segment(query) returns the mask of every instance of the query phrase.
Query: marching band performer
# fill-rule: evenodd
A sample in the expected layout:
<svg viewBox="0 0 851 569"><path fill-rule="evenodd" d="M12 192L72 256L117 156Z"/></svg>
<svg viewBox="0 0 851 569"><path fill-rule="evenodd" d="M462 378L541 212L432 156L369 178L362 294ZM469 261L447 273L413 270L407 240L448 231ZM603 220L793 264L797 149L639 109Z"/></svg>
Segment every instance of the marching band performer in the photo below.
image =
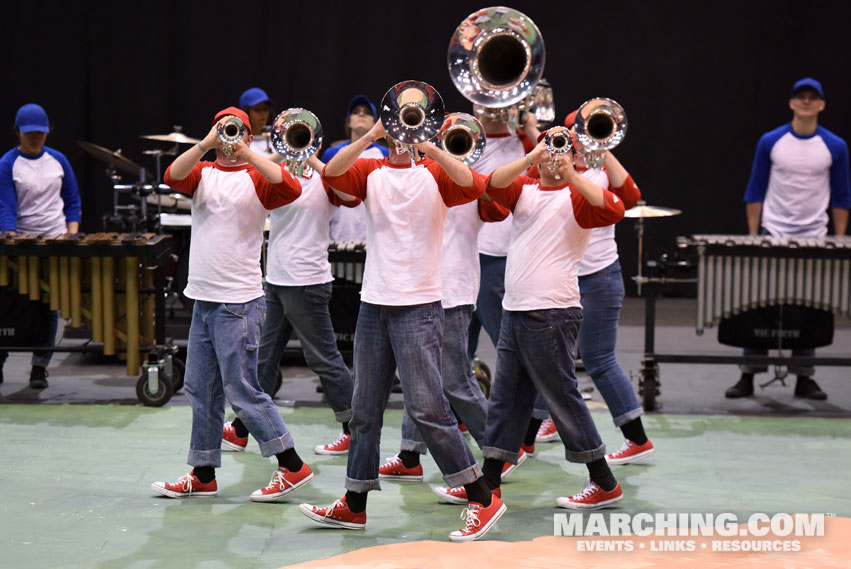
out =
<svg viewBox="0 0 851 569"><path fill-rule="evenodd" d="M192 232L188 283L185 294L195 300L189 336L185 376L185 392L193 413L188 463L194 470L172 483L154 482L151 490L172 498L216 496L215 468L220 467L225 398L231 403L240 419L259 443L263 457L276 456L279 466L268 485L252 493L251 500L264 502L272 501L310 482L314 475L295 451L292 437L270 397L260 387L257 376L257 359L261 328L266 316L260 261L263 227L269 211L292 202L301 195L300 183L281 167L248 148L252 138L249 117L240 109L229 107L216 114L213 127L202 141L181 154L166 170L165 182L176 190L193 194ZM244 123L245 134L225 152L217 131L219 121L230 121L234 116ZM215 147L216 162L200 162L201 158Z"/></svg>
<svg viewBox="0 0 851 569"><path fill-rule="evenodd" d="M51 128L45 110L38 104L30 103L18 108L15 119L15 131L20 144L8 152L0 160L0 231L29 232L56 236L67 232L73 234L78 233L81 216L81 204L76 178L66 157L60 152L44 145ZM47 387L47 367L52 359L53 351L33 351L29 384L32 389L43 389ZM46 347L55 346L59 318L59 310L48 312L48 337ZM8 356L8 352L0 351L0 384L3 380L2 368Z"/></svg>
<svg viewBox="0 0 851 569"><path fill-rule="evenodd" d="M489 401L483 473L489 488L498 496L505 462L516 463L533 408L536 393L540 393L558 428L568 461L586 463L591 478L586 489L572 496L556 498L557 506L573 509L595 509L622 501L622 491L605 460L605 449L590 413L577 388L574 366L575 340L582 316L577 279L578 266L593 228L610 225L623 218L624 206L618 187L611 191L605 190L576 172L569 151L552 160L543 140L545 132L536 147L527 156L496 169L488 179L488 195L514 213L506 269L506 292L503 302L504 312L497 350L496 376ZM463 492L462 488L436 488L436 494L454 503ZM520 175L534 164L541 164L541 180Z"/></svg>
<svg viewBox="0 0 851 569"><path fill-rule="evenodd" d="M362 198L367 214L367 255L355 342L355 385L350 426L352 435L344 497L323 508L302 503L299 510L317 522L348 529L365 528L367 492L379 489L379 448L381 425L397 365L402 383L405 405L449 484L464 486L469 497L465 527L450 534L450 541L479 540L507 510L498 497L492 497L443 394L441 379L443 315L441 300L440 262L444 222L448 208L476 200L484 191L484 179L428 141L415 147L427 157L414 162L407 149L390 138L379 120L365 136L340 151L326 166L322 177L345 199ZM393 150L388 159L356 159L366 147L386 135Z"/></svg>
<svg viewBox="0 0 851 569"><path fill-rule="evenodd" d="M260 341L258 360L258 374L260 385L267 394L273 395L283 352L293 331L297 333L307 365L318 375L327 401L344 431L334 442L314 447L315 454L342 455L348 453L350 440L348 424L352 414L351 407L353 380L338 349L329 311L333 277L328 257L330 219L339 206L352 207L359 205L361 200L343 201L322 181L320 173L324 165L315 155L309 158L297 178L302 188L302 194L290 204L273 210L270 216L270 228L264 289L267 313ZM224 427L223 446L242 452L248 443L248 429L238 417Z"/></svg>

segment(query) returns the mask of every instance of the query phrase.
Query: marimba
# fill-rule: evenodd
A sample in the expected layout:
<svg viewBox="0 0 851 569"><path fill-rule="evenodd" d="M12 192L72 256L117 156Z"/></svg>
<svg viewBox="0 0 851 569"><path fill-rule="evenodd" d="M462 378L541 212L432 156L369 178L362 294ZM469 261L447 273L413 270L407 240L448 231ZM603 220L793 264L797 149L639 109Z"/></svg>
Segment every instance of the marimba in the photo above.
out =
<svg viewBox="0 0 851 569"><path fill-rule="evenodd" d="M695 235L677 238L678 258L689 257L697 269L697 278L678 278L667 273L671 266L664 263L648 263L648 276L640 279L647 288L645 294L645 351L640 370L639 391L647 410L655 409L655 398L660 392L658 362L677 363L783 365L794 363L802 365L850 366L851 358L837 357L747 356L723 356L657 353L655 343L655 298L660 287L676 283L692 283L697 285L697 293L695 329L698 334L724 320L754 309L792 305L827 311L839 316L851 318L851 237L798 238L740 235Z"/></svg>
<svg viewBox="0 0 851 569"><path fill-rule="evenodd" d="M73 327L86 326L91 332L91 342L103 344L103 354L125 356L128 375L138 375L141 362L140 353L165 342L164 301L164 279L159 268L163 259L171 251L171 235L98 233L94 234L61 235L56 237L21 233L0 238L0 286L15 286L20 294L49 304L51 310L58 310L63 318L70 318ZM14 351L33 347L21 346L7 349Z"/></svg>

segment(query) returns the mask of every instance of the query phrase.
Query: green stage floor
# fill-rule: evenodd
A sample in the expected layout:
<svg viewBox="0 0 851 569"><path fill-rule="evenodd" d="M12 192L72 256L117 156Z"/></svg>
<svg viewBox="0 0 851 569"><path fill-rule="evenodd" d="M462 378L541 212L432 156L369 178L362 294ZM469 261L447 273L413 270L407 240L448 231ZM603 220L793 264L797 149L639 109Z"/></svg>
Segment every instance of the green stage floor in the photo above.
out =
<svg viewBox="0 0 851 569"><path fill-rule="evenodd" d="M317 474L312 484L293 493L285 504L250 503L248 494L267 483L275 466L261 457L253 440L245 453L224 453L217 498L174 500L154 495L149 486L154 480L173 480L185 473L191 410L187 407L152 408L111 405L1 405L0 410L0 566L11 568L275 568L373 546L403 541L446 540L447 533L461 526L461 507L439 504L428 486L444 484L431 458L425 459L426 483L383 483L383 491L371 494L366 531L356 532L317 527L296 510L299 503L327 504L343 494L346 457L316 457L311 450L316 443L332 441L338 435L329 410L311 408L281 409L301 455ZM851 470L851 423L847 419L710 416L649 415L644 424L658 451L646 464L614 467L626 494L620 512L734 512L743 517L755 512L822 512L849 517L848 474ZM503 486L503 499L510 510L486 539L516 542L553 534L553 517L555 496L579 492L585 485L585 467L565 463L561 443L538 445L538 454L521 466ZM381 458L396 454L400 435L401 411L391 410L386 414ZM607 412L594 413L608 447L617 449L622 441Z"/></svg>

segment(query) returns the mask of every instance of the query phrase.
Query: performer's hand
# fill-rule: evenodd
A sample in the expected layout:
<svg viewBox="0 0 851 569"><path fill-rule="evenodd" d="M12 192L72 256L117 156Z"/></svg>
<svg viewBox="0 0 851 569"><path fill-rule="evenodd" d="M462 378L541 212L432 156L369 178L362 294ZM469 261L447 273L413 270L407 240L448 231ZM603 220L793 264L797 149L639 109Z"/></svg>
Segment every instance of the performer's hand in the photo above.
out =
<svg viewBox="0 0 851 569"><path fill-rule="evenodd" d="M372 139L376 141L386 136L386 131L382 124L380 118L367 133Z"/></svg>

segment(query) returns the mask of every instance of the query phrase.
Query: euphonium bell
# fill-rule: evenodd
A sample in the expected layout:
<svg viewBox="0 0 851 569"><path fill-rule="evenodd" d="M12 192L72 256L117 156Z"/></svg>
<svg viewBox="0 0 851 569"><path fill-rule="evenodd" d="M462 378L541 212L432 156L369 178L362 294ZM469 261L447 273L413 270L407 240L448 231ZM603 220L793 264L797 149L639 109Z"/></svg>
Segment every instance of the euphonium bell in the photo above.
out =
<svg viewBox="0 0 851 569"><path fill-rule="evenodd" d="M479 10L468 16L457 28L450 42L447 57L450 76L461 94L474 103L491 108L506 107L519 102L532 92L542 76L545 58L545 51L542 37L535 23L521 12L510 8L498 6Z"/></svg>
<svg viewBox="0 0 851 569"><path fill-rule="evenodd" d="M585 160L588 168L599 168L602 164L604 153L619 145L625 137L628 125L627 117L622 106L612 99L604 98L597 98L586 101L579 109L575 118L574 130L577 141L577 150Z"/></svg>
<svg viewBox="0 0 851 569"><path fill-rule="evenodd" d="M225 156L230 156L233 152L234 145L244 138L246 127L242 120L235 116L231 115L220 121L217 126L217 134L223 145L221 150Z"/></svg>
<svg viewBox="0 0 851 569"><path fill-rule="evenodd" d="M384 128L389 136L395 140L405 145L412 145L428 141L436 135L443 124L444 112L444 103L438 92L432 87L426 83L412 80L407 80L396 84L388 90L382 99L380 106L380 119Z"/></svg>
<svg viewBox="0 0 851 569"><path fill-rule="evenodd" d="M531 94L526 97L522 106L526 112L534 114L537 119L537 126L539 130L546 130L555 122L555 110L553 89L547 80L541 79L534 88Z"/></svg>
<svg viewBox="0 0 851 569"><path fill-rule="evenodd" d="M480 121L473 116L465 113L452 113L446 117L437 136L437 145L447 153L469 166L476 162L482 155L486 143L484 130Z"/></svg>
<svg viewBox="0 0 851 569"><path fill-rule="evenodd" d="M317 152L321 145L323 137L321 123L314 113L302 108L290 108L280 113L273 121L271 135L271 141L273 148L289 162L300 162L304 161Z"/></svg>

